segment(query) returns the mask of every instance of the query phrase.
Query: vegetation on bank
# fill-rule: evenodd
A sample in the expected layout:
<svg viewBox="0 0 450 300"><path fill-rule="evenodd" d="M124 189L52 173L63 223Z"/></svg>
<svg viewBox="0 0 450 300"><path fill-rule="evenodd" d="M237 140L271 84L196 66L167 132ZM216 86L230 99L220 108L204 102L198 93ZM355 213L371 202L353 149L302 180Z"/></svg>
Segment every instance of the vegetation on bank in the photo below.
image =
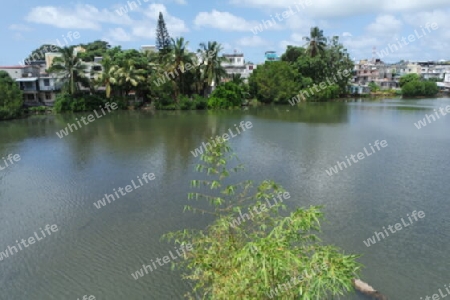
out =
<svg viewBox="0 0 450 300"><path fill-rule="evenodd" d="M18 117L21 113L21 109L23 105L23 98L22 93L19 88L16 82L10 77L8 73L4 71L0 71L0 120L10 119Z"/></svg>
<svg viewBox="0 0 450 300"><path fill-rule="evenodd" d="M163 238L181 245L191 244L193 248L182 261L176 263L185 273L183 278L193 284L193 290L185 296L190 299L278 299L328 299L334 296L343 295L353 290L352 279L357 278L361 267L357 260L358 256L344 254L338 247L322 244L316 233L320 231L320 221L323 217L320 207L298 208L286 215L281 213L280 209L286 209L286 204L279 200L273 201L281 194L285 195L286 191L274 181L266 180L256 185L250 180L235 182L231 175L242 169L228 145L219 143L201 156L201 162L195 170L204 173L201 180L193 180L190 185L196 190L188 195L189 200L204 200L213 208L208 211L207 206L199 203L199 207L189 205L185 207L186 211L211 215L215 219L203 230L183 230L166 234ZM241 220L239 225L235 220Z"/></svg>
<svg viewBox="0 0 450 300"><path fill-rule="evenodd" d="M400 80L400 86L402 89L402 94L407 97L428 96L434 96L439 93L439 89L437 85L436 80L427 80L421 79L420 75L414 74L408 74L401 77Z"/></svg>

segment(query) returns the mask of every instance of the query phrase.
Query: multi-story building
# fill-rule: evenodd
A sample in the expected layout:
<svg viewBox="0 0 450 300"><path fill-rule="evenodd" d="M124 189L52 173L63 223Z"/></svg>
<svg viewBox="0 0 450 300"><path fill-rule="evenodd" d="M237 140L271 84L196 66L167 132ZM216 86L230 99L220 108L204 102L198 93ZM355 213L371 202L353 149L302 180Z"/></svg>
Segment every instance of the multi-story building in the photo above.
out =
<svg viewBox="0 0 450 300"><path fill-rule="evenodd" d="M237 53L236 50L234 54L224 54L223 56L226 60L227 61L222 62L222 67L223 66L227 74L231 75L232 74L240 74L242 79L247 80L248 78L255 68L255 65L252 63L246 63L245 61L244 54L242 53Z"/></svg>
<svg viewBox="0 0 450 300"><path fill-rule="evenodd" d="M155 45L142 45L141 47L141 51L144 52L158 52L158 50Z"/></svg>

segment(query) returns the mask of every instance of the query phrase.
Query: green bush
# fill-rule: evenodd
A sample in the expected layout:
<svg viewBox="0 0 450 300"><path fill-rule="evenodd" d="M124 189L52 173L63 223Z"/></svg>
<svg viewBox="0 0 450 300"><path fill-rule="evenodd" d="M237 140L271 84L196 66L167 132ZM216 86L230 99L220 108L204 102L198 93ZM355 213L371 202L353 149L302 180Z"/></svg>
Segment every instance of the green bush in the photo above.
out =
<svg viewBox="0 0 450 300"><path fill-rule="evenodd" d="M207 108L208 104L208 102L206 98L199 95L195 95L193 101L194 99L195 107L195 108L199 110L203 110Z"/></svg>
<svg viewBox="0 0 450 300"><path fill-rule="evenodd" d="M30 107L28 110L31 112L43 112L47 110L47 107L45 106L38 106L34 107Z"/></svg>
<svg viewBox="0 0 450 300"><path fill-rule="evenodd" d="M72 111L71 103L72 101L72 96L66 93L61 93L56 96L56 97L53 108L54 112L59 113L68 111Z"/></svg>
<svg viewBox="0 0 450 300"><path fill-rule="evenodd" d="M408 97L421 96L434 96L439 92L439 88L438 88L436 83L431 81L424 81L414 80L408 82L403 85L402 90L403 95Z"/></svg>
<svg viewBox="0 0 450 300"><path fill-rule="evenodd" d="M181 95L180 98L179 104L179 108L182 110L190 110L195 109L195 102L189 98L189 97L185 95Z"/></svg>
<svg viewBox="0 0 450 300"><path fill-rule="evenodd" d="M242 102L242 88L236 84L231 82L226 83L218 86L213 92L208 100L208 108L217 109L234 107L241 106Z"/></svg>

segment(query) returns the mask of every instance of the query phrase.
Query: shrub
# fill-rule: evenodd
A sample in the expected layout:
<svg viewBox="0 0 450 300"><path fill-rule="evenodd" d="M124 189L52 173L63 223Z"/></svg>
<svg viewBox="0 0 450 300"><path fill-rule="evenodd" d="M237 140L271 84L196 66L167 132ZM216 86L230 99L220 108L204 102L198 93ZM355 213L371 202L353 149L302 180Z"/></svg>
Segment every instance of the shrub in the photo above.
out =
<svg viewBox="0 0 450 300"><path fill-rule="evenodd" d="M218 86L213 92L208 100L208 108L218 109L223 108L227 108L232 107L241 106L242 102L242 88L236 84L231 82L226 83Z"/></svg>
<svg viewBox="0 0 450 300"><path fill-rule="evenodd" d="M203 110L207 108L208 104L208 102L206 98L199 95L195 95L193 101L194 99L195 107L195 108L199 110Z"/></svg>
<svg viewBox="0 0 450 300"><path fill-rule="evenodd" d="M185 95L181 95L180 98L179 104L179 108L182 110L190 110L195 109L195 102L189 98L189 97Z"/></svg>

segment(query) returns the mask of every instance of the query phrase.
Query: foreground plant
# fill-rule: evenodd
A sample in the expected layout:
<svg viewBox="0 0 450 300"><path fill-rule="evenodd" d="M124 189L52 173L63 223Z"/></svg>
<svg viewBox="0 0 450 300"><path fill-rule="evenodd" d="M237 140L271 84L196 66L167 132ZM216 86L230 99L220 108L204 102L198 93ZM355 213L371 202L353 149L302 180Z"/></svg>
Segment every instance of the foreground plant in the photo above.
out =
<svg viewBox="0 0 450 300"><path fill-rule="evenodd" d="M212 206L212 210L189 206L184 209L195 213L210 214L216 218L205 230L184 230L167 234L163 238L181 245L191 244L194 248L185 259L177 264L186 272L182 277L193 282L193 291L185 295L189 299L269 299L275 296L279 299L329 299L334 296L343 295L352 290L352 279L357 277L361 266L356 260L358 256L343 254L337 247L323 245L315 233L320 230L320 220L323 216L319 207L299 208L286 216L282 215L280 209L287 209L283 201L272 201L286 191L273 181L266 180L258 185L249 180L236 183L231 182L230 175L243 169L241 164L230 165L236 158L227 144L218 144L201 156L201 163L197 167L197 171L206 173L205 179L192 181L190 185L198 191L189 194L189 199L206 200ZM234 221L245 213L252 216L239 224ZM258 208L259 213L250 214L254 207ZM267 207L268 202L274 204Z"/></svg>

